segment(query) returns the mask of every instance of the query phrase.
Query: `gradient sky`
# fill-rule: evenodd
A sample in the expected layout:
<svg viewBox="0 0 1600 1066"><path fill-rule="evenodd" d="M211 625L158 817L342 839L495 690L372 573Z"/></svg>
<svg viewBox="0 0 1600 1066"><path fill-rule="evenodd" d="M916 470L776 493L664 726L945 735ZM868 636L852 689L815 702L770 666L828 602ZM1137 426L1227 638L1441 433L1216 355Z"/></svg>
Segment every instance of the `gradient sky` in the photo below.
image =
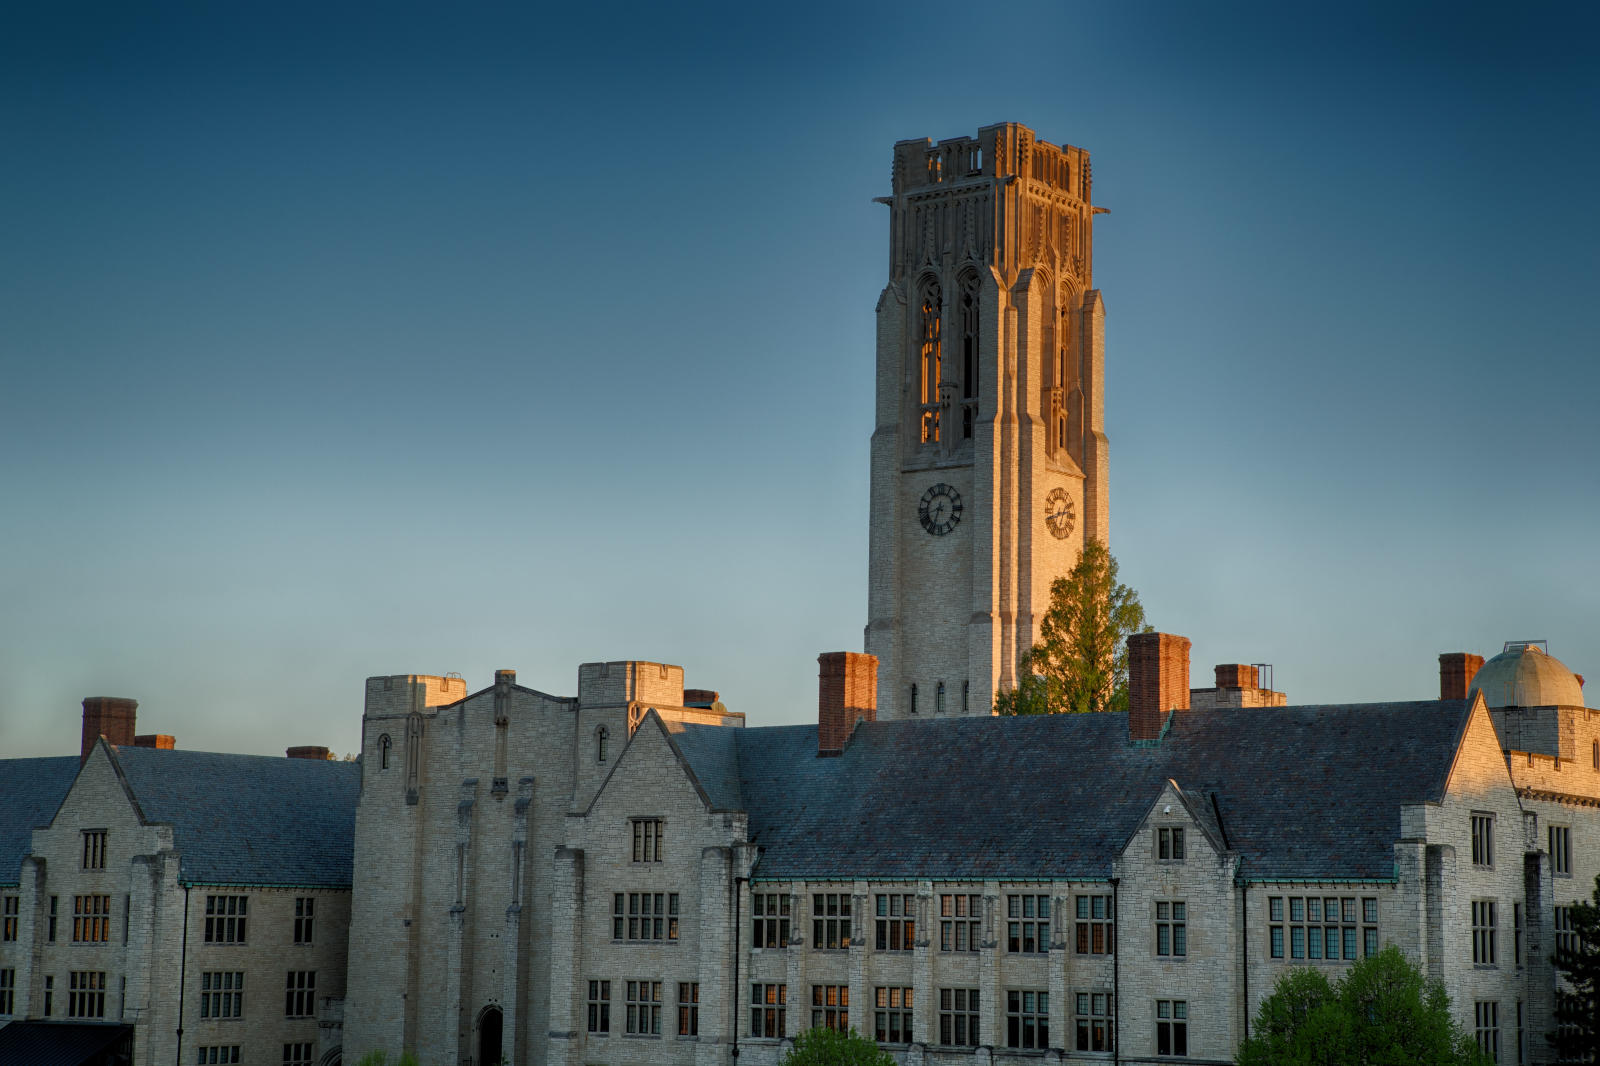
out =
<svg viewBox="0 0 1600 1066"><path fill-rule="evenodd" d="M759 725L811 719L819 651L860 648L866 609L866 516L875 303L885 276L891 144L902 137L955 137L1004 120L1091 150L1096 181L1096 280L1107 302L1107 424L1111 442L1112 548L1157 628L1191 637L1197 685L1217 662L1271 662L1292 703L1434 697L1438 654L1539 637L1571 668L1600 678L1600 352L1593 321L1600 252L1600 75L1591 5L1228 4L383 5L377 4L12 4L0 24L0 756L75 753L84 695L137 697L141 731L174 733L183 748L278 753L296 743L355 751L366 675L461 672L474 690L508 667L527 685L570 696L580 661L639 657L673 662Z"/></svg>

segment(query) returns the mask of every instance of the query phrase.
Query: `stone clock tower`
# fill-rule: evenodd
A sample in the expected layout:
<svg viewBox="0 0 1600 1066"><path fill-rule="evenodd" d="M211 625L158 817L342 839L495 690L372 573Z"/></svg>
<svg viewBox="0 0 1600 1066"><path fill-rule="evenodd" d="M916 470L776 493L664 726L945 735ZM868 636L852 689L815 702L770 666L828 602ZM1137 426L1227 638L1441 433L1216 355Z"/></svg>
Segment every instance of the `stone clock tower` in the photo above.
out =
<svg viewBox="0 0 1600 1066"><path fill-rule="evenodd" d="M1018 657L1035 642L1052 581L1074 565L1086 535L1108 539L1107 440L1103 430L1103 306L1092 279L1092 204L1088 152L1042 142L1024 125L1004 124L982 128L975 138L903 141L895 145L890 226L889 280L877 306L876 424L871 447L869 602L865 649L879 658L879 719L989 714L995 693L1013 686Z"/></svg>

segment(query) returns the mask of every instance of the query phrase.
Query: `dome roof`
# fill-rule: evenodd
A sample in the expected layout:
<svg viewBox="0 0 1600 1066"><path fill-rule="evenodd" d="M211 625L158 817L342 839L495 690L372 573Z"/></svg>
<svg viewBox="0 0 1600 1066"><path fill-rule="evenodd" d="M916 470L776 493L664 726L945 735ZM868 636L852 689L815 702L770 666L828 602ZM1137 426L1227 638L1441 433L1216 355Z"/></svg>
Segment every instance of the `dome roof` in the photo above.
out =
<svg viewBox="0 0 1600 1066"><path fill-rule="evenodd" d="M1468 690L1469 699L1474 692L1481 691L1488 706L1494 708L1513 706L1585 706L1582 688L1576 676L1559 661L1534 644L1517 642L1509 645L1505 651L1487 660L1474 676Z"/></svg>

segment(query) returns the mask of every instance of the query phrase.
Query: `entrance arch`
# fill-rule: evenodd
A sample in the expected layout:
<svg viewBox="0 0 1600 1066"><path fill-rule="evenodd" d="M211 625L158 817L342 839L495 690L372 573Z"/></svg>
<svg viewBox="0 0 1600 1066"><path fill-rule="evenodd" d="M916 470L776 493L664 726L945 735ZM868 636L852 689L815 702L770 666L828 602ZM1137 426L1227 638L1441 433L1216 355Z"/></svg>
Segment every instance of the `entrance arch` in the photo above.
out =
<svg viewBox="0 0 1600 1066"><path fill-rule="evenodd" d="M481 1011L478 1020L478 1051L477 1060L478 1066L500 1066L503 1056L502 1044L503 1014L499 1007L491 1005Z"/></svg>

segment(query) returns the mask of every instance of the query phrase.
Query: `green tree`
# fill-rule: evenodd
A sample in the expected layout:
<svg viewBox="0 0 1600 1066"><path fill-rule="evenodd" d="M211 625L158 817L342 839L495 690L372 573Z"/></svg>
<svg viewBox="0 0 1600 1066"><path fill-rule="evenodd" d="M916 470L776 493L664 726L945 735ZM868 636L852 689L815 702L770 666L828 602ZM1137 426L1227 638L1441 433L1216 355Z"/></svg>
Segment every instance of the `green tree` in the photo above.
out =
<svg viewBox="0 0 1600 1066"><path fill-rule="evenodd" d="M895 1066L895 1059L870 1040L860 1035L852 1028L848 1033L826 1028L813 1028L797 1037L793 1048L783 1061L781 1066Z"/></svg>
<svg viewBox="0 0 1600 1066"><path fill-rule="evenodd" d="M1118 581L1118 563L1103 543L1090 537L1071 573L1052 582L1050 604L1040 625L1040 639L1018 664L1019 683L1012 690L996 695L995 713L1007 715L1124 710L1128 707L1127 637L1133 633L1149 632L1137 593Z"/></svg>
<svg viewBox="0 0 1600 1066"><path fill-rule="evenodd" d="M1549 1038L1561 1061L1593 1064L1600 1063L1600 878L1598 876L1590 902L1575 902L1569 909L1572 948L1559 941L1553 956L1554 965L1568 986L1556 997L1555 1018L1558 1028Z"/></svg>
<svg viewBox="0 0 1600 1066"><path fill-rule="evenodd" d="M1440 983L1427 981L1393 946L1352 966L1337 985L1332 985L1321 971L1295 968L1279 979L1272 994L1262 1003L1248 1039L1239 1047L1238 1066L1483 1066L1491 1061L1453 1021L1448 997Z"/></svg>

